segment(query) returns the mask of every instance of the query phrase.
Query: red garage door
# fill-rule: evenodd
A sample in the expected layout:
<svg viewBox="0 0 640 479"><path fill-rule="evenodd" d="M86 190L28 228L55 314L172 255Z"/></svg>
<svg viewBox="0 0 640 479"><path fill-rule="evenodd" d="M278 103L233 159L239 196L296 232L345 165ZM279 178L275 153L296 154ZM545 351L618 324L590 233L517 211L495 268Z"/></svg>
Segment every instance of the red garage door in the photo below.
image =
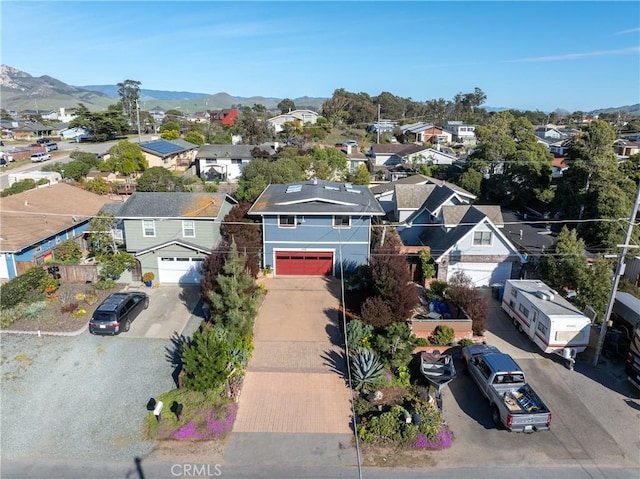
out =
<svg viewBox="0 0 640 479"><path fill-rule="evenodd" d="M333 252L315 252L311 253L307 252L303 253L299 252L280 252L276 254L276 275L331 275L333 267Z"/></svg>

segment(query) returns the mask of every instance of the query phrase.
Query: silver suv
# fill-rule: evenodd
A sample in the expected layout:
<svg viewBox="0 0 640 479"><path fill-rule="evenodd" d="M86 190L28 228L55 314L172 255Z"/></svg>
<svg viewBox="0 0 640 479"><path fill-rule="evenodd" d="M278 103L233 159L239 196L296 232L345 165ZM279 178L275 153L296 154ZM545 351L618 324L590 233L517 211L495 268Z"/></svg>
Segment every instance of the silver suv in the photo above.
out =
<svg viewBox="0 0 640 479"><path fill-rule="evenodd" d="M35 162L33 163L49 160L51 159L51 155L47 153L41 153L43 152L39 153L35 153L31 155L31 162Z"/></svg>

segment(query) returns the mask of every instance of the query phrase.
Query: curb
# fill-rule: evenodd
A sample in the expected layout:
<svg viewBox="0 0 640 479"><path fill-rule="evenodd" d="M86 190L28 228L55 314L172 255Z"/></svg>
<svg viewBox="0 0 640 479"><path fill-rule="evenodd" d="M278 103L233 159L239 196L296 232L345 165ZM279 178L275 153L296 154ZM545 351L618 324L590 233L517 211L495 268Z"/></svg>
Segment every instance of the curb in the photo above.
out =
<svg viewBox="0 0 640 479"><path fill-rule="evenodd" d="M62 332L36 331L4 330L0 330L0 334L28 335L37 335L38 337L45 336L72 337L77 336L83 333L88 327L88 323L77 331L66 332Z"/></svg>

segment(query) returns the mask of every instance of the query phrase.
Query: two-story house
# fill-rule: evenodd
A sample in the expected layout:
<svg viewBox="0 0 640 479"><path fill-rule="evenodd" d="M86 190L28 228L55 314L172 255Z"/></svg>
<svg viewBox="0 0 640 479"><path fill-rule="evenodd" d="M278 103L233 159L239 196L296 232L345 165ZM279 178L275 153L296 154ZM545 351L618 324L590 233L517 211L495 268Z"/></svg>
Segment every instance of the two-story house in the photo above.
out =
<svg viewBox="0 0 640 479"><path fill-rule="evenodd" d="M140 143L140 147L149 167L162 167L172 171L185 171L195 159L195 156L199 146L180 139L172 141L160 140Z"/></svg>
<svg viewBox="0 0 640 479"><path fill-rule="evenodd" d="M248 214L262 217L263 239L263 267L273 267L275 275L339 275L356 271L358 267L369 262L371 225L374 216L383 216L384 212L367 187L313 179L305 182L289 184L273 184L268 186L249 209Z"/></svg>
<svg viewBox="0 0 640 479"><path fill-rule="evenodd" d="M137 267L132 277L138 281L145 272L152 272L159 283L198 283L201 278L200 266L205 258L221 240L220 226L223 219L237 202L228 195L220 193L173 193L137 192L130 197L117 213L122 222L124 231L123 235L126 250L136 257Z"/></svg>
<svg viewBox="0 0 640 479"><path fill-rule="evenodd" d="M445 130L452 134L452 141L456 142L461 143L468 146L472 146L476 144L475 126L468 125L461 121L448 121Z"/></svg>
<svg viewBox="0 0 640 479"><path fill-rule="evenodd" d="M233 126L238 118L238 108L227 108L229 109L213 110L209 111L210 122L214 124L219 124L225 126Z"/></svg>

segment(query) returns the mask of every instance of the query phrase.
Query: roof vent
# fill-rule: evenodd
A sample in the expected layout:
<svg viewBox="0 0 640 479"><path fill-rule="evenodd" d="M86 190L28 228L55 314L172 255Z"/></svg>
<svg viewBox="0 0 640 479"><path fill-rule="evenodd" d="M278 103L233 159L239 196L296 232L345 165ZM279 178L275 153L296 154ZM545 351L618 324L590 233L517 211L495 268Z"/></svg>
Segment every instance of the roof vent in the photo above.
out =
<svg viewBox="0 0 640 479"><path fill-rule="evenodd" d="M293 184L295 185L291 185L287 186L285 193L287 194L291 193L300 192L302 188L302 185L300 184Z"/></svg>
<svg viewBox="0 0 640 479"><path fill-rule="evenodd" d="M550 301L554 299L554 295L549 291L537 291L537 296L542 299L546 301Z"/></svg>

